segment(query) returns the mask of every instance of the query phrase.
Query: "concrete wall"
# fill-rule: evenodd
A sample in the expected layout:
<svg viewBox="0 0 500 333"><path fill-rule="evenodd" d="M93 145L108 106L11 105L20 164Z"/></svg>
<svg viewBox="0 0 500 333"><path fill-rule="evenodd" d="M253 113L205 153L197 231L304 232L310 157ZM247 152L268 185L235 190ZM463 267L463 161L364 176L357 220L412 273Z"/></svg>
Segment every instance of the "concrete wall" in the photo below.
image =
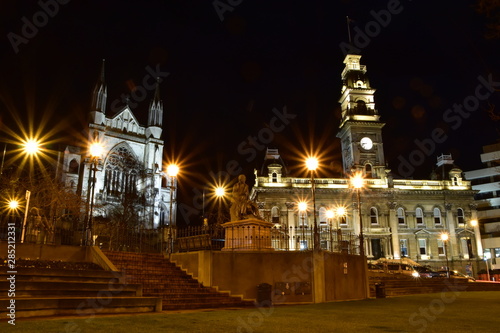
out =
<svg viewBox="0 0 500 333"><path fill-rule="evenodd" d="M196 251L198 252L172 254L171 259L206 286L218 287L219 291L230 291L232 295L239 295L246 299L258 299L258 293L257 286L262 283L266 283L272 286L272 300L274 304L285 303L318 303L327 301L357 299L365 298L367 294L366 270L364 260L358 256L338 254L337 253L305 251L269 252L208 251Z"/></svg>
<svg viewBox="0 0 500 333"><path fill-rule="evenodd" d="M93 262L90 247L69 246L63 245L56 245L36 244L26 243L24 244L16 244L16 259L46 260L76 262ZM0 245L0 258L7 258L7 243L3 241Z"/></svg>

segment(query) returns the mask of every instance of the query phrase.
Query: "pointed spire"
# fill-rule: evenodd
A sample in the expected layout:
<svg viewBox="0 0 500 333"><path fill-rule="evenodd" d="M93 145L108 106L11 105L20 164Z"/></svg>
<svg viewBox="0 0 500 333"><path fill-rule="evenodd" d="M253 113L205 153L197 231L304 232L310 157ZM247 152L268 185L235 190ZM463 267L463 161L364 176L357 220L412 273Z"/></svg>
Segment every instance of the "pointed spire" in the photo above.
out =
<svg viewBox="0 0 500 333"><path fill-rule="evenodd" d="M157 76L157 80L154 97L150 104L148 120L148 126L153 126L162 127L163 118L163 104L161 100L160 99L160 91L159 87L161 79Z"/></svg>
<svg viewBox="0 0 500 333"><path fill-rule="evenodd" d="M101 71L100 76L96 85L93 92L92 103L92 111L99 111L105 113L106 104L107 96L107 87L105 83L105 59L102 60Z"/></svg>

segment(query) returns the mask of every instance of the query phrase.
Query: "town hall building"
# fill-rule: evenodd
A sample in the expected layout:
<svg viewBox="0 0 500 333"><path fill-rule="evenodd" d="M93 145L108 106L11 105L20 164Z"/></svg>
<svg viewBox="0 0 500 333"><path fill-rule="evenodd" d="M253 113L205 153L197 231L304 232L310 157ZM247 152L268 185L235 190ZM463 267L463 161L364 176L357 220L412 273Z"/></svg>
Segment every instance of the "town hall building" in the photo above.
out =
<svg viewBox="0 0 500 333"><path fill-rule="evenodd" d="M368 80L366 67L360 63L361 55L349 54L344 59L345 67L341 75L343 83L340 100L342 117L337 135L341 143L344 178L313 178L301 178L288 174L284 162L287 156L280 156L278 149L268 149L262 171L256 173L255 184L251 192L251 198L257 202L262 216L277 227L285 230L289 238L288 249L313 249L314 238L306 235L317 232L320 236L321 248L335 250L331 240L362 234L364 252L368 259L395 259L408 258L437 269L444 267L448 259L450 268L462 270L468 263L477 268L483 256L473 192L470 183L462 178L462 171L453 162L451 154L438 156L436 168L430 179L417 180L395 179L385 160L382 136L384 124L376 107L374 97L375 91ZM361 173L364 181L363 189L354 189L350 177ZM308 202L301 207L301 201L305 198Z"/></svg>

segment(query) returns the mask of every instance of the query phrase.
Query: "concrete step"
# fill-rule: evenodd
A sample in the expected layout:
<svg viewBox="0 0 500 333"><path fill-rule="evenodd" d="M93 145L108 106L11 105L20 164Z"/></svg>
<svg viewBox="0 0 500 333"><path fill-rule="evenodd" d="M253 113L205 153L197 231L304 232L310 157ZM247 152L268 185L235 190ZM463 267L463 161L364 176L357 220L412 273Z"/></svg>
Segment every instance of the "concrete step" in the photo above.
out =
<svg viewBox="0 0 500 333"><path fill-rule="evenodd" d="M153 297L114 297L110 298L96 297L92 298L82 297L70 297L16 298L15 301L15 317L18 318L65 315L74 316L91 316L101 314L136 313L161 311L161 300ZM10 299L0 298L0 316L3 318L8 318L10 302Z"/></svg>

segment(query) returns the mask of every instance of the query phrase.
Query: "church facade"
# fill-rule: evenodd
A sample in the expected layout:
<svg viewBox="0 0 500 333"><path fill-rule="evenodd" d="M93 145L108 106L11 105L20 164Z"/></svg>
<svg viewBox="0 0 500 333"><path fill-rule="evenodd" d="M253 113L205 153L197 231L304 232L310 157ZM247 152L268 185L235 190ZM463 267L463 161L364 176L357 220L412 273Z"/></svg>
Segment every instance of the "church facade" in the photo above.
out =
<svg viewBox="0 0 500 333"><path fill-rule="evenodd" d="M368 259L394 259L409 258L422 264L438 269L445 266L448 260L451 269L463 270L466 265L471 264L477 268L483 256L478 226L473 221L478 220L471 183L462 178L462 170L455 166L450 155L443 155L438 158L436 170L431 179L419 180L394 179L385 162L382 135L384 124L375 106L374 93L367 76L366 66L360 64L361 55L348 54L344 61L345 67L341 75L343 83L340 100L342 117L337 136L341 141L343 171L346 178L302 178L287 174L286 167L277 149L268 149L263 170L260 174L256 171L255 183L250 196L259 204L261 215L268 221L289 231L289 249L312 249L313 238L306 236L316 230L321 236L321 248L327 249L331 246L323 234L333 229L336 235L363 234L363 250ZM353 187L350 177L356 174L362 175L364 186L359 191ZM307 208L299 207L302 200L307 201ZM442 238L445 233L449 239Z"/></svg>
<svg viewBox="0 0 500 333"><path fill-rule="evenodd" d="M86 204L86 214L90 214L95 221L120 220L131 219L126 226L153 229L175 223L175 217L170 212L176 212L176 178L165 175L164 142L161 137L163 122L163 105L159 93L159 77L157 80L153 98L148 108L148 121L146 127L140 124L131 108L127 105L113 115L106 115L107 97L107 88L104 78L104 61L100 77L94 89L86 136L81 145L75 146L67 146L64 152L62 162L62 183L80 196ZM91 152L93 146L100 148L96 154ZM87 220L89 215L81 220Z"/></svg>

